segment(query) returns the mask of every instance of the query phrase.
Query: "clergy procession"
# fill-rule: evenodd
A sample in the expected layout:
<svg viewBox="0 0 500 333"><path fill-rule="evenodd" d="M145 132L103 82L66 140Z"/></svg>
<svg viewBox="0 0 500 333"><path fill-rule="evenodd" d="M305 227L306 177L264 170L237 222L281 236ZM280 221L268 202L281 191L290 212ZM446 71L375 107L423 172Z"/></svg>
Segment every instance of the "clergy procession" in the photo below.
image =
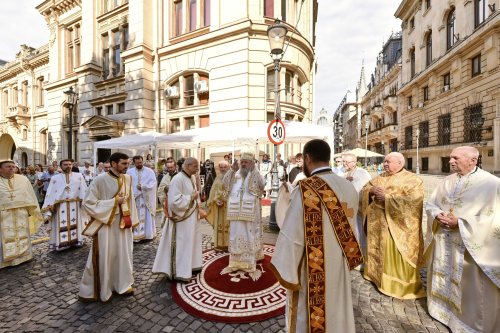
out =
<svg viewBox="0 0 500 333"><path fill-rule="evenodd" d="M354 275L359 274L376 288L384 297L404 300L426 298L428 314L454 332L500 332L500 179L478 167L479 153L476 148L465 146L453 149L450 155L451 174L435 185L430 198L424 198L424 185L420 176L405 169L405 157L394 151L384 157L382 174L378 175L362 168L355 155L349 152L335 156L335 165L331 165L332 152L327 141L316 139L305 143L302 152L290 157L286 163L280 159L272 162L266 153L261 160L252 152L242 150L237 159L227 155L221 160L202 162L192 156L176 161L171 157L156 164L150 156L129 156L120 152L112 153L108 161L99 163L95 171L88 163L79 169L73 160L65 159L53 164L39 178L43 186L18 173L17 163L11 160L0 161L0 269L11 269L34 258L31 239L45 222L48 235L48 248L59 256L69 253L72 257L83 253L66 251L89 243L90 249L78 289L73 290L82 302L94 301L109 302L114 295L133 296L137 285L134 278L134 248L156 243L156 256L151 258L152 272L166 277L166 281L175 285L175 294L198 284L223 290L218 302L231 298L228 291L252 285L262 287L269 280L283 290L285 313L284 329L288 332L356 332L355 319L358 314L354 309L351 282ZM280 189L275 208L276 219L280 228L274 247L264 243L263 207L271 192L273 177L279 177ZM204 247L202 230L204 223L214 229L207 251ZM209 266L220 260L214 274L208 274Z"/></svg>

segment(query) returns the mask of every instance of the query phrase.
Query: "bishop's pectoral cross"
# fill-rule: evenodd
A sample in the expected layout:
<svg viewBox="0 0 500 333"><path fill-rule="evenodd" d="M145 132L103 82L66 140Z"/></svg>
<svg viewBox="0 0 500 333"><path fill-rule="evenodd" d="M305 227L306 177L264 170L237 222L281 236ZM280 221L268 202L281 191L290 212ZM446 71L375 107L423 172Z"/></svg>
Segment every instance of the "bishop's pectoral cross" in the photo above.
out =
<svg viewBox="0 0 500 333"><path fill-rule="evenodd" d="M9 197L12 202L16 196L12 193L14 192L10 192L10 195L7 197Z"/></svg>

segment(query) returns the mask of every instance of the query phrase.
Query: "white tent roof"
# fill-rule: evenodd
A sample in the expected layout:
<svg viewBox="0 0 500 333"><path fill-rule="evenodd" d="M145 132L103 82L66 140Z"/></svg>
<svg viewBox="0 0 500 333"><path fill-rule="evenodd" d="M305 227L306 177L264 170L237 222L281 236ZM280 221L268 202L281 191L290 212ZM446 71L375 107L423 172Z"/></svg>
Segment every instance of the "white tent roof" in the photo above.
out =
<svg viewBox="0 0 500 333"><path fill-rule="evenodd" d="M147 132L129 135L112 139L94 142L94 149L101 148L106 148L110 149L113 148L117 149L124 148L146 148L150 146L154 146L167 145L171 146L177 144L180 142L190 141L191 136L184 136L182 135L174 137L164 134L152 131L153 132Z"/></svg>
<svg viewBox="0 0 500 333"><path fill-rule="evenodd" d="M262 123L250 127L234 126L218 126L201 128L170 134L163 134L154 131L129 135L102 141L94 142L94 158L98 148L118 149L123 148L131 149L144 148L152 148L183 149L213 147L243 145L265 144L270 142L267 136L268 123ZM333 134L331 128L322 126L299 122L287 121L283 121L285 128L285 143L305 143L313 139L321 139L331 143Z"/></svg>

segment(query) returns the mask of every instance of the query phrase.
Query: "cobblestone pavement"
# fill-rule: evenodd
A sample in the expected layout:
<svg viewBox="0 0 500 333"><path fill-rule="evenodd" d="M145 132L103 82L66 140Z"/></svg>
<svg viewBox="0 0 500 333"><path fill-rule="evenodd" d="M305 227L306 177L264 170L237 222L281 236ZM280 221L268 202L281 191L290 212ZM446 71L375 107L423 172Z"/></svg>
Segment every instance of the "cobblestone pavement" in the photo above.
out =
<svg viewBox="0 0 500 333"><path fill-rule="evenodd" d="M151 272L159 238L151 242L134 245L134 272L136 290L134 295L128 297L114 296L109 303L81 303L77 297L78 287L89 251L90 245L86 244L81 248L59 253L49 252L44 229L37 234L37 240L33 246L34 260L17 266L0 270L0 332L74 332L78 331L93 332L222 332L284 332L284 317L280 316L266 321L247 324L228 324L205 321L187 314L173 302L168 280ZM362 278L359 272L352 271L352 290L357 332L449 332L447 328L431 318L427 314L425 300L397 300L381 294L368 282ZM203 223L203 240L205 249L211 246L211 226ZM266 228L265 242L274 244L277 235ZM269 207L264 207L265 223L269 212Z"/></svg>

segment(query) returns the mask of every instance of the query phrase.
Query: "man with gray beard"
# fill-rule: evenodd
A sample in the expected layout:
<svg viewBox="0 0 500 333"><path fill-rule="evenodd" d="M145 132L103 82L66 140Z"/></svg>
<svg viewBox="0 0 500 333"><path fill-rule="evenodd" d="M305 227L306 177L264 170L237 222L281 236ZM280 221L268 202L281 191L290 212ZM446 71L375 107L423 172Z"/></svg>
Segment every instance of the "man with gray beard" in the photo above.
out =
<svg viewBox="0 0 500 333"><path fill-rule="evenodd" d="M227 219L230 225L229 236L229 245L228 249L230 254L229 265L221 271L221 275L239 271L246 276L246 272L255 282L263 273L257 269L257 261L263 259L261 204L260 200L264 192L266 180L255 167L254 153L244 152L241 155L241 163L238 171L231 170L227 172L223 179L224 186L226 190L227 202Z"/></svg>

